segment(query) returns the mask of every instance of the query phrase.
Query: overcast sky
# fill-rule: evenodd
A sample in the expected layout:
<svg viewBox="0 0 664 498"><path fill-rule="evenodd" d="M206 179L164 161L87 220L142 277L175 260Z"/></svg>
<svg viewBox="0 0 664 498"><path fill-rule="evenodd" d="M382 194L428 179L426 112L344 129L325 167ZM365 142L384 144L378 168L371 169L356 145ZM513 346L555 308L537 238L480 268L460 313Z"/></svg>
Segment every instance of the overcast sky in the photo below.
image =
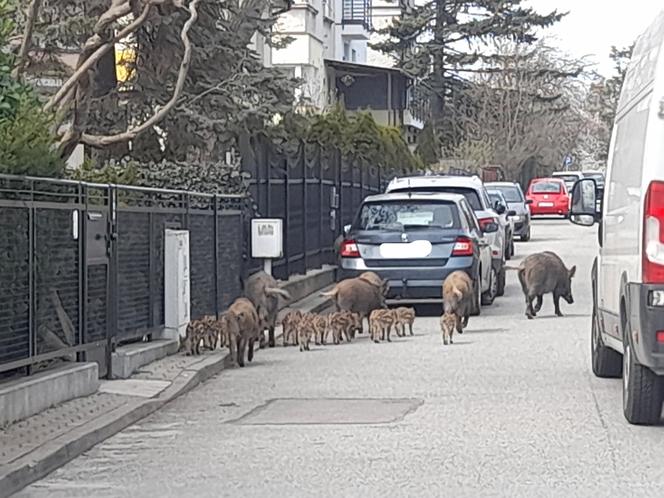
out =
<svg viewBox="0 0 664 498"><path fill-rule="evenodd" d="M541 13L546 13L556 9L570 12L558 25L546 31L546 34L555 37L551 42L556 44L569 53L578 56L591 55L597 63L597 70L603 74L610 75L612 71L612 65L609 58L610 49L613 44L619 47L627 46L650 25L656 15L664 9L664 4L659 0L525 0L529 4Z"/></svg>

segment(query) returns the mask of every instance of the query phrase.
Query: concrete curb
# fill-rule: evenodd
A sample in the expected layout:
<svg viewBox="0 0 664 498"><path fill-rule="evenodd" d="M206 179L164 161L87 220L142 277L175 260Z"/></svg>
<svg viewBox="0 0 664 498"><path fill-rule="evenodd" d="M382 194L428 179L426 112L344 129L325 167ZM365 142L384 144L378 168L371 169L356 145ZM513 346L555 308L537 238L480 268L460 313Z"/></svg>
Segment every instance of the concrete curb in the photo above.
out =
<svg viewBox="0 0 664 498"><path fill-rule="evenodd" d="M155 398L145 400L137 399L119 407L100 417L61 436L7 465L0 470L0 498L8 497L52 472L98 444L153 413L165 405L233 364L229 353L202 358L199 362L179 373L168 387ZM299 303L294 303L294 307L316 313L323 311L332 305L329 299L320 297L315 299L306 299Z"/></svg>

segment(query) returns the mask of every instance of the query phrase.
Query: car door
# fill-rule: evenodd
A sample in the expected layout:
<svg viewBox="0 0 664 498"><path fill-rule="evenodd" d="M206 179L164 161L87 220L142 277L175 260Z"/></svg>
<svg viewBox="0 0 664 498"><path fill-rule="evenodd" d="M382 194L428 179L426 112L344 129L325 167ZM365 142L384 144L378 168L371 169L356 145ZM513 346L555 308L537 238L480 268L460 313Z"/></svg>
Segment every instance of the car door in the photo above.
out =
<svg viewBox="0 0 664 498"><path fill-rule="evenodd" d="M481 230L475 213L463 198L460 202L460 207L466 218L470 227L471 232L478 244L480 251L480 263L482 271L481 278L481 289L483 293L488 290L490 286L491 263L492 257L491 245L489 243Z"/></svg>

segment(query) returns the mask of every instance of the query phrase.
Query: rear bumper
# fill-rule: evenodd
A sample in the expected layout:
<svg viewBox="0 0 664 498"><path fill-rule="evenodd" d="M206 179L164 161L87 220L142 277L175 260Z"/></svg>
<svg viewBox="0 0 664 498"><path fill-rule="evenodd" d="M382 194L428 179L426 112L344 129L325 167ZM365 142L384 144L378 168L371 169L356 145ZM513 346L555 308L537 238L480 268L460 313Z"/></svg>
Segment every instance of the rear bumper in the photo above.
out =
<svg viewBox="0 0 664 498"><path fill-rule="evenodd" d="M569 205L555 205L551 207L544 207L538 206L535 203L531 205L531 216L568 216L569 212Z"/></svg>
<svg viewBox="0 0 664 498"><path fill-rule="evenodd" d="M654 307L649 305L650 292L654 290L664 290L664 285L633 284L627 284L627 301L629 305L629 322L631 326L632 336L631 344L638 363L649 368L659 375L664 375L664 344L657 343L656 335L658 331L664 331L664 307Z"/></svg>
<svg viewBox="0 0 664 498"><path fill-rule="evenodd" d="M521 222L517 222L515 223L513 236L518 237L518 236L527 235L530 223L530 222L527 218L527 220Z"/></svg>
<svg viewBox="0 0 664 498"><path fill-rule="evenodd" d="M455 257L449 259L445 267L427 267L423 266L417 267L367 267L361 258L341 258L338 272L341 279L356 277L365 271L371 271L377 274L383 279L388 281L389 290L386 298L404 301L426 299L442 300L442 284L446 277L453 272L458 270L465 271L473 278L478 272L478 263L474 257Z"/></svg>

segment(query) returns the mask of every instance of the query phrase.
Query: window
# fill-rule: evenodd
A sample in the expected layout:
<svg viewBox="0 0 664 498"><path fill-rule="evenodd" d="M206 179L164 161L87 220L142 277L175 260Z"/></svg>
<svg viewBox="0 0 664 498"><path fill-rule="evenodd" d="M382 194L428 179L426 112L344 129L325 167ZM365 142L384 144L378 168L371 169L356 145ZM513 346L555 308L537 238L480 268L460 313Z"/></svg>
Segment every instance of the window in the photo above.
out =
<svg viewBox="0 0 664 498"><path fill-rule="evenodd" d="M536 182L531 187L531 193L537 194L544 193L561 193L561 184L556 182Z"/></svg>
<svg viewBox="0 0 664 498"><path fill-rule="evenodd" d="M523 198L521 192L519 188L515 186L496 186L498 187L493 187L495 190L501 192L505 198L506 202L511 203L516 203L523 202Z"/></svg>
<svg viewBox="0 0 664 498"><path fill-rule="evenodd" d="M463 195L474 211L483 210L479 195L475 189L469 188L449 186L437 186L435 187L427 187L396 189L392 192L405 192L409 191L418 192L436 192L453 193Z"/></svg>
<svg viewBox="0 0 664 498"><path fill-rule="evenodd" d="M351 61L353 62L357 62L357 51L354 49L352 49L351 52Z"/></svg>
<svg viewBox="0 0 664 498"><path fill-rule="evenodd" d="M467 203L463 200L460 204L461 205L461 209L464 213L466 217L469 224L470 229L479 232L479 226L476 218L473 212L469 207Z"/></svg>
<svg viewBox="0 0 664 498"><path fill-rule="evenodd" d="M439 229L460 228L459 214L455 204L447 202L415 201L398 201L374 202L363 205L356 223L355 228L368 231L377 230L394 230L425 229L434 228Z"/></svg>

